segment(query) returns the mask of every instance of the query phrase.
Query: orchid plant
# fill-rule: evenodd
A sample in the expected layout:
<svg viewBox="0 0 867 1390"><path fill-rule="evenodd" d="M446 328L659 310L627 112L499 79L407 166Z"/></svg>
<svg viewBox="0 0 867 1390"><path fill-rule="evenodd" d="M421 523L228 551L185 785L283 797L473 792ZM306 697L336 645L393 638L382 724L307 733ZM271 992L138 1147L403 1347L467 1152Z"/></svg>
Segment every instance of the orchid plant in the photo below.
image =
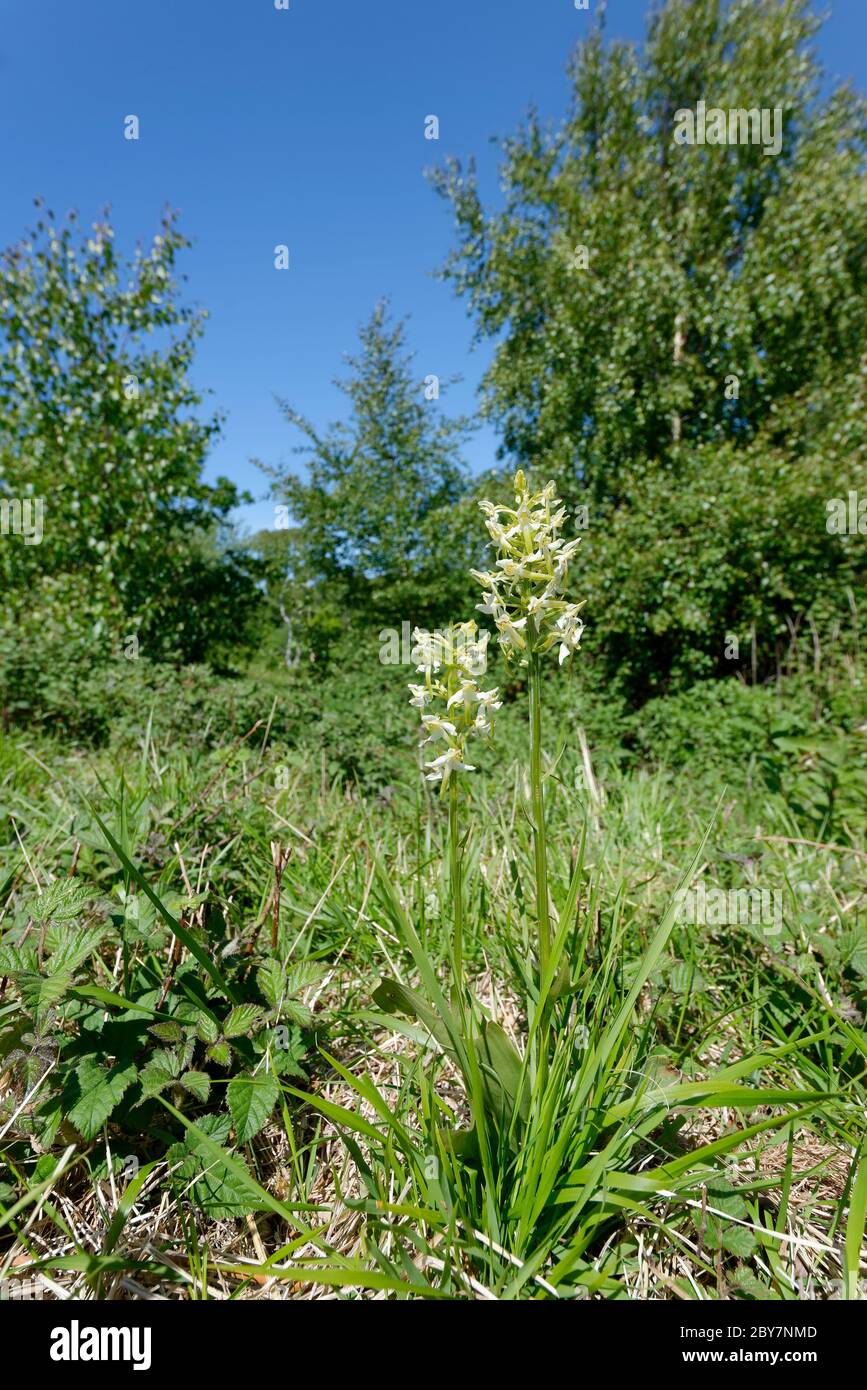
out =
<svg viewBox="0 0 867 1390"><path fill-rule="evenodd" d="M479 503L498 554L493 572L471 571L484 590L478 609L492 617L507 662L529 668L530 776L535 857L538 946L540 972L547 971L551 945L542 762L542 658L556 648L560 667L571 657L579 645L584 626L579 616L582 605L568 602L562 596L566 586L569 562L580 544L579 539L567 541L560 535L568 514L555 494L555 484L549 481L540 493L532 493L521 469L514 477L515 507L503 506L484 500Z"/></svg>
<svg viewBox="0 0 867 1390"><path fill-rule="evenodd" d="M448 799L450 872L454 912L452 1001L458 1018L447 1008L411 923L404 928L435 1005L434 1013L417 993L386 979L376 992L377 1000L386 1010L408 1012L423 1021L463 1072L476 1119L473 1142L481 1142L480 1111L500 1122L509 1113L511 1127L528 1106L526 1064L498 1024L478 1017L463 983L464 916L462 862L464 847L459 827L460 778L476 770L469 745L477 738L491 739L495 714L502 705L497 688L482 689L490 635L471 620L438 632L414 630L414 658L421 681L410 683L411 703L420 712L425 780L439 786L439 797ZM552 482L534 493L520 469L514 477L514 507L482 500L480 504L496 555L491 571L471 571L484 590L478 610L491 619L508 666L528 671L531 820L533 829L539 999L537 1078L547 1075L548 999L552 996L550 919L542 755L542 690L544 657L555 653L560 667L569 660L579 645L583 629L579 605L566 598L569 564L580 542L562 535L567 516Z"/></svg>

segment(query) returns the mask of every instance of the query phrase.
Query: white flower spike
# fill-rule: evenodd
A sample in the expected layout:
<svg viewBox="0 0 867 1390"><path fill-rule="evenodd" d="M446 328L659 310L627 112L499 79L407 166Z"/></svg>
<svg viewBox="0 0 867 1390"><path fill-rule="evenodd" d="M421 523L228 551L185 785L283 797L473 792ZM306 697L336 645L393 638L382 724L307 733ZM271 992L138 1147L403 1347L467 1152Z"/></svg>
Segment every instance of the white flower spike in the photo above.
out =
<svg viewBox="0 0 867 1390"><path fill-rule="evenodd" d="M578 646L584 626L578 615L582 605L569 603L561 597L567 581L569 563L580 543L580 537L567 541L559 534L568 516L556 495L555 483L549 482L539 493L531 494L522 470L514 478L515 508L483 500L478 503L486 518L487 528L498 551L494 572L470 571L483 588L483 600L476 609L492 617L505 657L524 666L531 655L546 653L557 645L559 665L571 657Z"/></svg>
<svg viewBox="0 0 867 1390"><path fill-rule="evenodd" d="M439 783L443 795L454 772L472 772L476 769L466 758L466 746L470 738L491 735L494 712L501 706L496 689L481 691L477 679L486 670L489 633L480 632L474 620L461 624L454 624L445 632L430 633L416 628L412 636L416 644L413 656L425 678L423 685L410 683L411 705L420 710L424 744L446 741L446 751L426 764L426 780Z"/></svg>

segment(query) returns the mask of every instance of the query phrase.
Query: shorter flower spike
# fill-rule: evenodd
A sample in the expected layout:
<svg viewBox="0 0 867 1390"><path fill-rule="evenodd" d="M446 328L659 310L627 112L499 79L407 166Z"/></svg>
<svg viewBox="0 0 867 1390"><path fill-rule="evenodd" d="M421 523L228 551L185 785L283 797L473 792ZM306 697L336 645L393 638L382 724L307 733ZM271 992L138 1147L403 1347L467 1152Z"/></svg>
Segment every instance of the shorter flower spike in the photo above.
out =
<svg viewBox="0 0 867 1390"><path fill-rule="evenodd" d="M410 683L411 705L420 709L423 734L422 745L445 741L446 751L425 764L427 769L426 780L441 783L441 792L445 792L452 772L476 770L466 759L466 745L471 737L490 736L493 725L493 715L501 706L496 689L480 691L477 678L486 670L488 633L480 632L474 620L464 623L451 625L447 631L432 633L416 628L413 634L414 643L413 660L418 662L417 671L424 675L424 684Z"/></svg>

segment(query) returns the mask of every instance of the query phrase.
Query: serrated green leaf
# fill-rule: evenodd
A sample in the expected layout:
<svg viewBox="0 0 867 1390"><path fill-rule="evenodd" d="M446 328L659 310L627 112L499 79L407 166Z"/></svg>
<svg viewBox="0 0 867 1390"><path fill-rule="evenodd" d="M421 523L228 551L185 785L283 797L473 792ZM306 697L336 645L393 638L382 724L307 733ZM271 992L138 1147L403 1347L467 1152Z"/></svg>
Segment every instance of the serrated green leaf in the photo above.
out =
<svg viewBox="0 0 867 1390"><path fill-rule="evenodd" d="M260 1018L262 1013L261 1009L254 1005L248 1004L242 1004L232 1009L223 1025L223 1033L226 1038L236 1037L246 1034L253 1028Z"/></svg>
<svg viewBox="0 0 867 1390"><path fill-rule="evenodd" d="M246 1143L262 1129L271 1115L279 1095L279 1084L274 1073L260 1073L255 1076L244 1074L233 1079L227 1087L227 1102L236 1131L238 1144Z"/></svg>
<svg viewBox="0 0 867 1390"><path fill-rule="evenodd" d="M187 1129L184 1142L173 1145L165 1155L171 1174L171 1179L179 1193L183 1192L212 1220L228 1220L261 1209L261 1203L256 1199L251 1178L244 1183L242 1173L250 1174L247 1166L239 1155L225 1154L232 1164L223 1163L193 1129ZM228 1116L210 1114L197 1121L197 1128L221 1147L227 1144L231 1122Z"/></svg>
<svg viewBox="0 0 867 1390"><path fill-rule="evenodd" d="M181 1027L177 1022L171 1021L160 1022L151 1026L148 1031L161 1041L168 1043L180 1042L183 1038L183 1031Z"/></svg>
<svg viewBox="0 0 867 1390"><path fill-rule="evenodd" d="M177 1073L166 1057L157 1057L148 1063L139 1074L143 1099L150 1099L157 1095L164 1089L175 1081Z"/></svg>
<svg viewBox="0 0 867 1390"><path fill-rule="evenodd" d="M46 971L53 975L63 970L73 973L85 960L97 950L106 934L106 927L99 927L88 929L71 929L65 925L52 925L46 933L45 946L50 955Z"/></svg>
<svg viewBox="0 0 867 1390"><path fill-rule="evenodd" d="M280 1017L305 1029L311 1028L313 1023L313 1015L309 1006L296 999L285 999L280 1011Z"/></svg>
<svg viewBox="0 0 867 1390"><path fill-rule="evenodd" d="M722 1178L707 1184L706 1189L708 1205L724 1213L728 1216L740 1219L745 1218L749 1212L742 1193L732 1184Z"/></svg>
<svg viewBox="0 0 867 1390"><path fill-rule="evenodd" d="M218 965L212 960L193 934L171 912L150 886L137 866L133 863L120 843L101 818L93 805L89 803L96 824L132 879L151 902L175 935L207 974L225 997L231 1001L236 997L234 990L224 977Z"/></svg>
<svg viewBox="0 0 867 1390"><path fill-rule="evenodd" d="M81 1062L67 1086L64 1099L68 1107L68 1119L87 1141L95 1138L138 1074L135 1064L128 1062L106 1069L89 1056Z"/></svg>
<svg viewBox="0 0 867 1390"><path fill-rule="evenodd" d="M206 1102L210 1093L211 1083L210 1079L205 1072L191 1070L184 1073L180 1079L180 1084L202 1103Z"/></svg>
<svg viewBox="0 0 867 1390"><path fill-rule="evenodd" d="M0 975L13 975L20 971L35 971L37 963L37 941L31 937L24 944L14 943L8 940L0 947Z"/></svg>
<svg viewBox="0 0 867 1390"><path fill-rule="evenodd" d="M221 1067L227 1067L230 1063L232 1056L232 1050L226 1041L220 1040L208 1049L207 1057Z"/></svg>
<svg viewBox="0 0 867 1390"><path fill-rule="evenodd" d="M285 972L285 995L293 996L318 983L326 973L326 968L320 962L312 961L299 961L289 966Z"/></svg>
<svg viewBox="0 0 867 1390"><path fill-rule="evenodd" d="M732 1278L733 1285L748 1297L760 1301L775 1301L775 1294L767 1285L762 1283L748 1266L739 1265Z"/></svg>
<svg viewBox="0 0 867 1390"><path fill-rule="evenodd" d="M286 992L285 974L279 963L273 960L267 960L257 971L256 979L259 989L269 1005L274 1009L281 1002Z"/></svg>
<svg viewBox="0 0 867 1390"><path fill-rule="evenodd" d="M58 1004L72 984L72 975L66 971L61 971L56 974L48 976L24 971L15 975L15 983L29 1011L40 1021L46 1012Z"/></svg>
<svg viewBox="0 0 867 1390"><path fill-rule="evenodd" d="M77 880L66 877L49 884L33 905L31 914L35 922L59 921L66 922L77 919L81 914L86 903L91 900L93 893L91 888Z"/></svg>
<svg viewBox="0 0 867 1390"><path fill-rule="evenodd" d="M757 1242L754 1233L745 1227L731 1224L725 1226L722 1232L722 1245L726 1250L742 1259L748 1258L755 1250Z"/></svg>
<svg viewBox="0 0 867 1390"><path fill-rule="evenodd" d="M199 1038L206 1043L215 1043L219 1036L219 1028L215 1020L208 1015L204 1014L200 1014L197 1020L196 1027L196 1031Z"/></svg>

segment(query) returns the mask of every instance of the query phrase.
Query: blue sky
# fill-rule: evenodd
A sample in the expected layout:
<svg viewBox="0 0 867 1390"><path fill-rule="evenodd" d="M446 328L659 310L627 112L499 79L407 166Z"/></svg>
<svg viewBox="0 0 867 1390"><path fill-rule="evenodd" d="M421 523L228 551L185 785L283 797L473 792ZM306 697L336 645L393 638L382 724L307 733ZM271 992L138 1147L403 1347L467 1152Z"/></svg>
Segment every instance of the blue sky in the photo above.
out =
<svg viewBox="0 0 867 1390"><path fill-rule="evenodd" d="M195 244L183 259L188 298L208 308L211 317L196 362L195 379L228 414L224 438L208 462L209 477L222 472L261 497L266 482L249 460L286 461L296 440L273 401L279 393L322 426L342 409L343 397L331 386L346 352L355 350L357 327L386 294L398 314L408 313L418 375L463 376L447 400L451 410L471 412L488 351L471 352L471 325L462 304L432 274L452 246L451 214L426 181L423 171L449 154L477 156L485 189L496 189L496 152L489 138L512 131L532 102L546 115L559 118L567 99L565 66L572 47L587 31L592 17L566 0L290 0L287 12L266 0L0 0L0 146L3 152L0 245L16 240L33 218L33 196L41 193L58 216L75 206L86 223L110 203L121 250L152 237L166 202L181 210L181 227ZM830 75L867 86L867 0L827 0L831 15L819 49ZM650 0L609 0L607 32L639 41ZM497 440L480 430L465 453L474 468L492 463ZM273 505L262 500L242 513L247 526L273 525ZM279 242L290 247L290 271L275 272L272 253ZM433 113L440 119L440 142L424 140L424 118ZM140 141L123 139L124 116L140 118Z"/></svg>

